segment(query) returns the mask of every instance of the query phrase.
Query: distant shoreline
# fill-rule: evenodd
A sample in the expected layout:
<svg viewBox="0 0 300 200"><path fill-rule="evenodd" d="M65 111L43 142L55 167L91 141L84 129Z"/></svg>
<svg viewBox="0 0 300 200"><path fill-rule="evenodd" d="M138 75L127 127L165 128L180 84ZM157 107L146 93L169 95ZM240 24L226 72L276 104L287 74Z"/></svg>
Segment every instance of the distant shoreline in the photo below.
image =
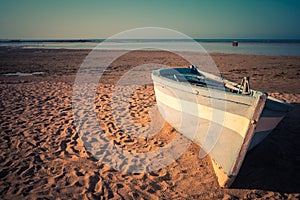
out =
<svg viewBox="0 0 300 200"><path fill-rule="evenodd" d="M221 39L199 39L195 40L181 39L111 39L107 40L99 39L89 39L85 40L79 39L80 40L75 39L73 40L0 40L0 48L15 49L70 49L94 50L95 48L103 50L133 50L142 49L147 50L156 49L175 50L193 52L200 51L204 53L221 53L228 54L251 55L289 56L300 56L300 40L267 40L263 39L259 40L241 39L243 40ZM233 47L233 41L238 41L238 46Z"/></svg>
<svg viewBox="0 0 300 200"><path fill-rule="evenodd" d="M186 42L194 40L195 41L199 42L203 42L222 43L222 42L226 43L234 41L237 41L241 43L300 43L300 39L238 39L234 38L228 39L203 39L195 38L191 40L187 39L0 39L0 43L99 43L104 41L117 42L168 42L172 41L179 42Z"/></svg>

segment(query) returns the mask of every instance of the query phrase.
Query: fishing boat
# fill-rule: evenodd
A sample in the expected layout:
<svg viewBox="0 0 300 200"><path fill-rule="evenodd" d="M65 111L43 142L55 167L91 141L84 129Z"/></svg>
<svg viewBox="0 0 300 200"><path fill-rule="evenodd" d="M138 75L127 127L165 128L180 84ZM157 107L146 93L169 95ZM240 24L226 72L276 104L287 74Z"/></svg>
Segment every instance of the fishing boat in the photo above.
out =
<svg viewBox="0 0 300 200"><path fill-rule="evenodd" d="M210 157L220 186L225 187L229 187L233 182L238 173L247 152L261 142L277 125L287 113L293 109L293 106L270 96L267 93L251 89L248 77L244 77L240 84L230 81L212 73L201 71L194 65L186 68L164 68L152 71L152 76L157 104L159 111L165 120L179 132L200 146Z"/></svg>

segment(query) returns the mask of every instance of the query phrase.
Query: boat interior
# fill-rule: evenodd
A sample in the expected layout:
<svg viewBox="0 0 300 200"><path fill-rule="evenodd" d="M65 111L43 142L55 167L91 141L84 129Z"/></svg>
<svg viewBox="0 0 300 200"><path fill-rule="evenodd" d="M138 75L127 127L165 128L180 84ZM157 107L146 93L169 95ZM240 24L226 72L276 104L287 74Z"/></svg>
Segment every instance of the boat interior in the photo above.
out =
<svg viewBox="0 0 300 200"><path fill-rule="evenodd" d="M249 77L244 77L241 82L241 84L239 84L235 83L214 75L206 73L201 72L194 66L192 65L188 68L179 68L167 69L160 71L160 75L164 77L175 81L182 82L187 82L195 86L200 87L207 87L215 89L224 90L227 92L230 92L235 94L248 95L250 96L253 95L253 90L250 89Z"/></svg>

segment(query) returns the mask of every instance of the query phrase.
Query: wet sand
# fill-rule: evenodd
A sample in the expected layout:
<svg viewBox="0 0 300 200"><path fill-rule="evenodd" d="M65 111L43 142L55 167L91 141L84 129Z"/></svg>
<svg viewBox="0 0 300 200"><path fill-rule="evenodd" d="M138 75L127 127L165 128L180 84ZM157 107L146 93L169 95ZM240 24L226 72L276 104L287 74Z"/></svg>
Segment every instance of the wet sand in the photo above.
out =
<svg viewBox="0 0 300 200"><path fill-rule="evenodd" d="M86 148L74 121L74 115L85 115L85 113L72 113L72 90L77 71L89 51L83 50L8 49L2 48L0 52L0 74L21 72L25 73L44 72L46 74L22 77L0 76L0 149L0 199L54 199L97 199L101 198L124 199L266 199L296 199L300 197L300 89L300 57L213 54L212 57L223 76L235 81L240 81L243 76L249 75L252 88L265 91L270 95L293 104L295 108L260 145L248 152L238 177L230 189L219 188L209 157L198 159L200 148L193 142L178 160L163 168L152 172L130 173L116 170L107 164L98 161ZM134 66L140 65L151 61L175 67L185 67L188 63L177 56L166 52L142 52L131 53L114 62L99 83L95 98L95 110L98 121L108 141L119 148L135 153L154 151L169 143L178 133L166 123L156 136L146 138L138 138L119 130L118 123L126 122L126 112L123 118L114 118L114 111L118 105L112 104L114 85L122 75ZM127 95L130 106L129 116L134 123L134 127L129 126L127 130L136 131L135 127L146 127L151 122L151 109L155 103L154 87L150 84L135 91L134 95ZM125 164L128 167L137 165L136 160L131 160ZM120 160L103 151L107 159ZM81 126L93 128L93 125L83 121ZM123 116L122 112L117 116Z"/></svg>

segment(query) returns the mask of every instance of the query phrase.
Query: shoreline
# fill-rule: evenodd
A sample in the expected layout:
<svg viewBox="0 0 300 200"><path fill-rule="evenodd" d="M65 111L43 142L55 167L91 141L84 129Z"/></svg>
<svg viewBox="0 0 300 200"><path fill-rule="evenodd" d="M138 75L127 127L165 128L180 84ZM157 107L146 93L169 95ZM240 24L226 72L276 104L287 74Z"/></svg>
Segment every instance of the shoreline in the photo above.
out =
<svg viewBox="0 0 300 200"><path fill-rule="evenodd" d="M254 55L277 56L300 56L300 40L258 40L240 39L238 47L233 47L232 42L237 40L195 40L193 39L189 40L163 39L154 40L146 39L130 39L120 40L108 39L104 40L100 40L23 40L25 41L19 40L9 43L9 41L0 41L0 48L5 48L12 49L16 48L21 49L40 49L57 50L61 49L68 50L94 50L98 45L105 44L101 48L108 51L117 50L117 51L132 50L132 48L141 47L141 48L155 46L158 42L164 48L172 48L174 44L177 48L184 49L187 51L193 52L194 46L190 46L191 42L197 43L203 48L203 52L211 54L218 53L244 55Z"/></svg>
<svg viewBox="0 0 300 200"><path fill-rule="evenodd" d="M54 48L48 47L42 48L44 47L23 47L5 46L0 46L0 51L27 51L25 50L32 51L78 51L83 52L81 51L86 51L90 52L97 49L94 48L76 48L78 47L70 48L66 48L60 47ZM276 57L280 56L285 57L300 57L300 55L276 55L260 54L256 54L236 53L228 53L216 51L211 52L207 51L202 53L204 54L215 55L232 55L257 56L269 56ZM129 51L126 49L98 49L99 50L104 52L117 51L121 51L119 52L125 51ZM134 51L157 52L162 52L165 50L147 49L138 50L140 49L136 50L132 50ZM182 52L193 53L196 51L189 50L191 51L186 51L184 49ZM298 43L286 43L289 44L300 44L300 42ZM231 47L234 48L240 48L238 47ZM277 43L272 43L275 44Z"/></svg>

